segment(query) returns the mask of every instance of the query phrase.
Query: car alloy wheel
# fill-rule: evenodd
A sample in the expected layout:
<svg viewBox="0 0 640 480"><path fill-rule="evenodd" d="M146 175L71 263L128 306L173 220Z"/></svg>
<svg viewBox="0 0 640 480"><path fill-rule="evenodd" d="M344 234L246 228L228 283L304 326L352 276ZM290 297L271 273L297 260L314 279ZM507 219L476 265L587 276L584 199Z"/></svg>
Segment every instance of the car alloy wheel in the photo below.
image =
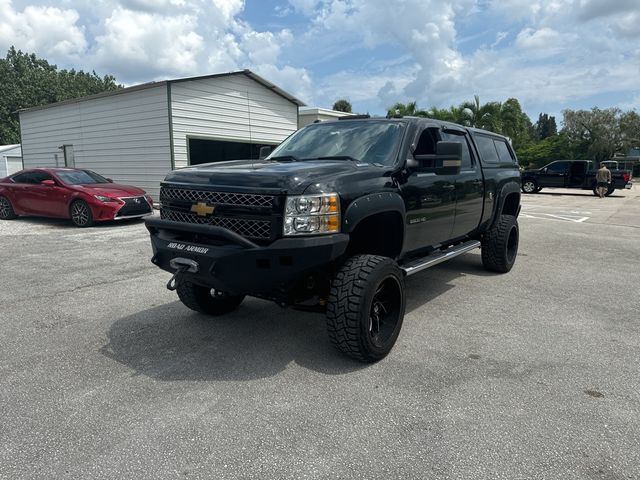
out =
<svg viewBox="0 0 640 480"><path fill-rule="evenodd" d="M522 188L525 194L526 193L535 193L537 189L537 186L535 182L530 180L528 180L523 183Z"/></svg>
<svg viewBox="0 0 640 480"><path fill-rule="evenodd" d="M71 210L71 214L73 222L78 226L86 226L90 221L91 214L88 206L85 202L81 201L76 201L72 206Z"/></svg>
<svg viewBox="0 0 640 480"><path fill-rule="evenodd" d="M4 197L0 197L0 218L5 219L10 217L11 211L11 207L8 200Z"/></svg>

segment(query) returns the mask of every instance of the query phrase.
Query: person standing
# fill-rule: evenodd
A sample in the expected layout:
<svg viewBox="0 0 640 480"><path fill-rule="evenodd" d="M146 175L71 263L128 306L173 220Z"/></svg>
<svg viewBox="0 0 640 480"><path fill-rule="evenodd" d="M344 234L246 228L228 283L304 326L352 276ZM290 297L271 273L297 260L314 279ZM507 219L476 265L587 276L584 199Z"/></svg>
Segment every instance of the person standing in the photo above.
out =
<svg viewBox="0 0 640 480"><path fill-rule="evenodd" d="M608 190L611 183L611 171L602 163L600 169L596 172L597 191L600 198L604 198L605 194Z"/></svg>

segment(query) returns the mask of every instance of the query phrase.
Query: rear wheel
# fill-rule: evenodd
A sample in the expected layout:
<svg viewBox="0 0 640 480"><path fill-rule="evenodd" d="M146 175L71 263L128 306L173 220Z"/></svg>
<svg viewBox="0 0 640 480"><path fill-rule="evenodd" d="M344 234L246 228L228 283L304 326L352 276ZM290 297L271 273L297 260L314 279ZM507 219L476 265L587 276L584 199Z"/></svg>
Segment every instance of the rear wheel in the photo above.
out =
<svg viewBox="0 0 640 480"><path fill-rule="evenodd" d="M615 188L611 183L608 188L607 192L605 192L605 196L609 196L614 193L615 189Z"/></svg>
<svg viewBox="0 0 640 480"><path fill-rule="evenodd" d="M0 196L0 219L5 220L9 220L17 218L17 216L14 211L10 201L6 197Z"/></svg>
<svg viewBox="0 0 640 480"><path fill-rule="evenodd" d="M241 303L245 297L244 295L230 295L222 293L208 287L201 286L188 281L183 280L177 284L176 291L180 300L184 305L193 310L202 313L216 316L226 314L235 310Z"/></svg>
<svg viewBox="0 0 640 480"><path fill-rule="evenodd" d="M519 229L516 217L509 215L501 215L496 224L483 235L481 252L483 265L488 270L503 273L510 271L514 264L517 255L519 239Z"/></svg>
<svg viewBox="0 0 640 480"><path fill-rule="evenodd" d="M82 228L89 227L93 225L93 217L91 209L87 203L82 200L77 200L72 203L70 209L70 213L71 219L75 226Z"/></svg>
<svg viewBox="0 0 640 480"><path fill-rule="evenodd" d="M538 190L538 186L536 181L532 179L525 179L527 180L523 180L522 187L522 191L529 194L531 193L535 193L540 190Z"/></svg>
<svg viewBox="0 0 640 480"><path fill-rule="evenodd" d="M370 255L357 255L345 261L332 282L326 313L328 335L333 344L344 353L351 357L364 362L374 362L383 358L389 353L396 341L402 325L405 308L404 283L403 274L395 261L386 257Z"/></svg>

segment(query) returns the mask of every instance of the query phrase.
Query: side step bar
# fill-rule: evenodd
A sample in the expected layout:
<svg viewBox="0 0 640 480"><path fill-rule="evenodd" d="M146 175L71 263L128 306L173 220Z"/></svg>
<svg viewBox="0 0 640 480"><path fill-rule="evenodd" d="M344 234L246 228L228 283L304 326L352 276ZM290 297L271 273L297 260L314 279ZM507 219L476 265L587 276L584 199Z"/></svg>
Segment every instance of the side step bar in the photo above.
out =
<svg viewBox="0 0 640 480"><path fill-rule="evenodd" d="M410 276L428 268L458 256L481 246L481 242L474 240L450 247L446 250L436 253L427 256L413 261L400 267L402 269L406 276Z"/></svg>

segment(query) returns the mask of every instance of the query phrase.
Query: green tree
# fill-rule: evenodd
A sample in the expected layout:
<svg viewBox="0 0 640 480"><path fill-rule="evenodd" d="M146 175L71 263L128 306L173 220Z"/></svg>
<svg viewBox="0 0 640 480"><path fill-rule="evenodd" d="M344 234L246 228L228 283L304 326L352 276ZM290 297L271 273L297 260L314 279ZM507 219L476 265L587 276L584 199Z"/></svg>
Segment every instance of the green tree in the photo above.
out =
<svg viewBox="0 0 640 480"><path fill-rule="evenodd" d="M540 167L554 160L565 159L575 159L575 147L567 135L560 134L548 137L536 143L534 143L515 149L519 162L522 166L536 167Z"/></svg>
<svg viewBox="0 0 640 480"><path fill-rule="evenodd" d="M629 112L622 113L619 120L621 139L620 151L625 154L632 149L640 149L640 115L634 111L627 111Z"/></svg>
<svg viewBox="0 0 640 480"><path fill-rule="evenodd" d="M352 113L352 106L350 102L348 100L344 99L340 99L335 102L333 106L333 110L336 111L348 113Z"/></svg>
<svg viewBox="0 0 640 480"><path fill-rule="evenodd" d="M515 149L517 149L531 143L531 133L533 126L527 114L523 112L520 104L518 100L514 98L510 98L500 104L499 121L500 128L498 132L510 138Z"/></svg>
<svg viewBox="0 0 640 480"><path fill-rule="evenodd" d="M625 142L621 130L621 121L622 113L620 109L616 108L600 109L595 107L590 110L580 110L576 111L567 109L563 111L563 120L564 126L563 131L577 146L577 151L580 155L598 162L610 159L617 152L622 151Z"/></svg>
<svg viewBox="0 0 640 480"><path fill-rule="evenodd" d="M20 143L18 116L14 113L18 110L98 93L123 87L116 83L115 79L112 75L99 76L94 72L89 73L75 70L58 70L56 65L49 64L46 60L37 58L34 54L23 53L11 46L4 59L0 59L0 132L0 144Z"/></svg>
<svg viewBox="0 0 640 480"><path fill-rule="evenodd" d="M500 120L501 104L498 102L491 102L481 105L479 96L475 94L473 102L466 101L461 106L465 117L462 123L468 126L485 129L496 132L501 132L501 118Z"/></svg>
<svg viewBox="0 0 640 480"><path fill-rule="evenodd" d="M537 140L542 140L546 138L557 134L557 128L556 121L554 116L550 116L545 113L540 113L539 118L534 127L535 132L535 136Z"/></svg>
<svg viewBox="0 0 640 480"><path fill-rule="evenodd" d="M404 116L408 116L429 117L428 112L422 110L417 107L417 103L418 102L414 101L406 104L397 103L390 107L387 112L389 116L400 115Z"/></svg>

